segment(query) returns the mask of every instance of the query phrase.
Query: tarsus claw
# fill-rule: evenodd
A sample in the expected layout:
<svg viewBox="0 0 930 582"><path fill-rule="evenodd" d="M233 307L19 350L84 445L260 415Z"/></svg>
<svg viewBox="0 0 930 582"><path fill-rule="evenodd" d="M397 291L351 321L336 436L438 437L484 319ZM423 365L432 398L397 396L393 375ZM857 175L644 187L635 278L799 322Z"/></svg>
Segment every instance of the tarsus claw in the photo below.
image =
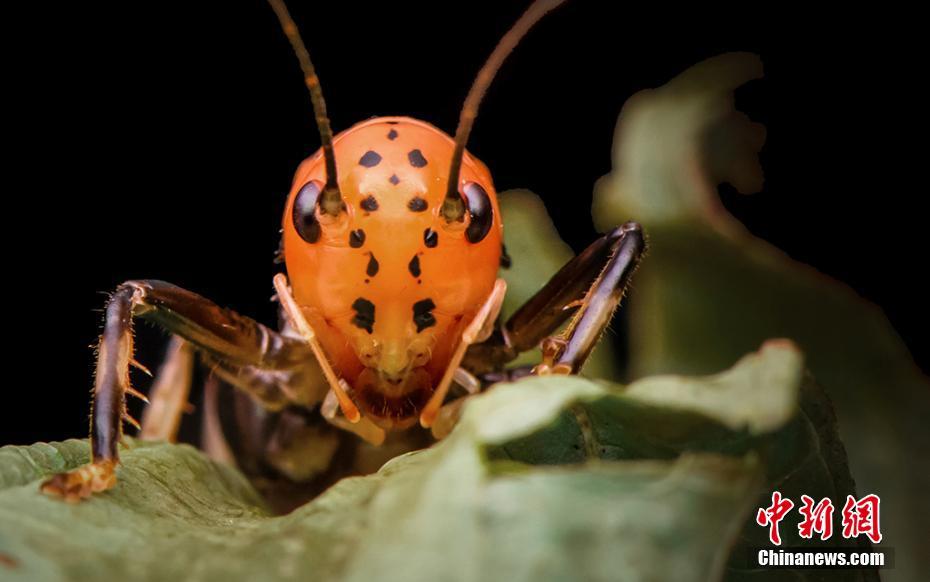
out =
<svg viewBox="0 0 930 582"><path fill-rule="evenodd" d="M109 460L104 460L91 463L70 471L54 475L42 483L41 491L46 494L61 498L70 503L75 503L89 497L94 493L102 492L113 487L116 483L115 467L117 462Z"/></svg>

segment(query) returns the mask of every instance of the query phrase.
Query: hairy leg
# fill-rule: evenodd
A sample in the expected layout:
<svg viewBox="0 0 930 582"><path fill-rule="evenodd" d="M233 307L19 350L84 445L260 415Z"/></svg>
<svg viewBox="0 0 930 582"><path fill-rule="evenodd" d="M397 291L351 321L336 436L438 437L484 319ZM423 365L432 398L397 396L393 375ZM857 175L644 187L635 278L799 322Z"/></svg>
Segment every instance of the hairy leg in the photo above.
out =
<svg viewBox="0 0 930 582"><path fill-rule="evenodd" d="M299 340L284 336L250 319L223 308L196 294L162 281L143 280L127 282L119 286L110 298L106 311L104 331L100 341L94 390L91 433L92 461L89 465L51 477L41 485L44 492L75 501L115 485L115 468L119 460L118 445L122 435L122 420L126 419L125 394L132 391L129 380L129 367L132 362L133 346L132 321L135 316L151 321L183 339L205 354L232 366L243 368L252 367L267 370L296 370L314 358L307 345Z"/></svg>
<svg viewBox="0 0 930 582"><path fill-rule="evenodd" d="M504 367L521 353L541 345L544 349L543 361L536 369L536 373L575 373L580 369L609 322L645 250L644 236L638 223L626 223L600 238L560 269L546 285L532 297L484 342L470 347L462 365L486 383L512 379ZM570 318L570 322L561 333L553 335Z"/></svg>
<svg viewBox="0 0 930 582"><path fill-rule="evenodd" d="M637 223L627 223L617 229L619 234L609 259L584 297L569 323L561 333L546 338L542 343L543 359L534 371L535 374L574 374L579 372L607 327L626 290L629 282L645 250L645 243L641 228Z"/></svg>

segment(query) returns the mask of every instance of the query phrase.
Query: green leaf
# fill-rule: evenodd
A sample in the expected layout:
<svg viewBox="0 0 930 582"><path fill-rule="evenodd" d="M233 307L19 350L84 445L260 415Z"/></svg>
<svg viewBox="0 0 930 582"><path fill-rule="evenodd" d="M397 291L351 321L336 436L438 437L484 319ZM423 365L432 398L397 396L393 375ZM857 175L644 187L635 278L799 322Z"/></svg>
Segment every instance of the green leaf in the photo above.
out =
<svg viewBox="0 0 930 582"><path fill-rule="evenodd" d="M930 556L924 548L930 509L924 494L930 487L930 433L925 426L930 414L930 382L915 366L907 350L880 310L845 286L796 261L752 234L721 206L715 187L721 182L729 182L745 193L761 187L761 173L756 156L764 138L764 130L733 109L733 89L761 75L759 58L745 54L727 54L701 63L659 89L643 92L631 98L621 113L615 136L613 172L597 183L594 207L595 222L604 230L632 218L643 223L649 240L649 253L638 273L626 312L630 319L631 366L634 376L665 373L704 374L719 370L769 337L792 338L807 355L809 368L835 400L840 427L860 491L881 495L886 543L896 549L896 570L888 572L887 579L916 580L930 569Z"/></svg>
<svg viewBox="0 0 930 582"><path fill-rule="evenodd" d="M829 404L799 415L798 398L803 391L801 355L788 342L772 342L740 361L732 370L708 378L650 377L625 388L575 377L537 377L498 386L471 400L457 429L436 447L395 458L374 475L344 479L315 500L286 516L272 516L241 474L210 461L188 446L133 442L124 452L117 488L75 506L42 496L37 481L47 473L74 467L88 460L85 441L0 448L0 572L4 580L370 580L374 579L433 580L713 580L740 575L744 554L740 540L757 532L746 523L771 480L801 479L810 494L833 475L848 475L839 443L828 444L811 423L830 431ZM842 571L842 580L863 580L857 571Z"/></svg>

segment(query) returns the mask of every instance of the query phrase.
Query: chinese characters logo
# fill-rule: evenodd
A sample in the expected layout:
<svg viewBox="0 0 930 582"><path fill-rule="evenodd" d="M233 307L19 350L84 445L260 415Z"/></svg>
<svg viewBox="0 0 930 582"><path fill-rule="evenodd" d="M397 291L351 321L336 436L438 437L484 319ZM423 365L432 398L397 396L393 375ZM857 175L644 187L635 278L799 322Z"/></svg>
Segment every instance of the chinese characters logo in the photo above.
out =
<svg viewBox="0 0 930 582"><path fill-rule="evenodd" d="M876 494L869 494L857 500L852 495L848 495L842 510L842 537L849 539L865 535L874 543L879 543L882 539L879 516L880 500ZM828 498L823 498L815 504L814 499L806 495L801 495L802 504L798 510L803 519L797 526L800 538L811 539L817 533L821 540L829 540L833 534L833 519L834 509L832 501ZM756 524L769 528L769 539L773 545L781 545L780 524L795 506L794 502L782 496L779 491L773 491L770 506L758 509L756 516Z"/></svg>

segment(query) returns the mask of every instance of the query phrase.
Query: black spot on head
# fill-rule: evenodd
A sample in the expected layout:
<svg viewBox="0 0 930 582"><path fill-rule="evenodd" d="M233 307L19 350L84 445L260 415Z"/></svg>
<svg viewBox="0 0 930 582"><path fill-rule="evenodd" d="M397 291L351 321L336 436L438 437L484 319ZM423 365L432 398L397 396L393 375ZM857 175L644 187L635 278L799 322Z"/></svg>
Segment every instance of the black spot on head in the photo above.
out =
<svg viewBox="0 0 930 582"><path fill-rule="evenodd" d="M366 331L370 334L373 333L373 326L375 322L375 305L370 301L364 298L357 298L351 306L356 312L351 321L354 325Z"/></svg>
<svg viewBox="0 0 930 582"><path fill-rule="evenodd" d="M360 229L350 231L349 240L349 245L353 248L359 248L364 244L366 237L364 230Z"/></svg>
<svg viewBox="0 0 930 582"><path fill-rule="evenodd" d="M378 274L379 268L379 264L375 257L373 253L369 253L370 258L366 269L366 273L369 277L373 277Z"/></svg>
<svg viewBox="0 0 930 582"><path fill-rule="evenodd" d="M392 141L398 137L398 134L396 130L392 128L387 134L387 138Z"/></svg>
<svg viewBox="0 0 930 582"><path fill-rule="evenodd" d="M379 206L377 201L371 194L361 201L360 205L361 209L367 212L372 212L378 210Z"/></svg>
<svg viewBox="0 0 930 582"><path fill-rule="evenodd" d="M368 168L373 167L379 164L382 158L378 153L371 150L369 150L360 158L359 163L361 165Z"/></svg>
<svg viewBox="0 0 930 582"><path fill-rule="evenodd" d="M436 325L436 320L431 312L435 307L435 303L430 299L428 298L417 302L413 306L413 319L418 333L427 328Z"/></svg>
<svg viewBox="0 0 930 582"><path fill-rule="evenodd" d="M421 272L419 257L417 254L411 260L408 265L408 269L412 276L416 278L420 276Z"/></svg>
<svg viewBox="0 0 930 582"><path fill-rule="evenodd" d="M417 196L408 201L408 209L414 212L420 212L424 211L428 208L428 204L426 200L418 196Z"/></svg>
<svg viewBox="0 0 930 582"><path fill-rule="evenodd" d="M396 174L394 174L389 178L389 182L393 185L397 185L400 181Z"/></svg>
<svg viewBox="0 0 930 582"><path fill-rule="evenodd" d="M411 165L414 167L420 168L426 166L428 162L427 161L419 149L413 149L408 154L408 159Z"/></svg>
<svg viewBox="0 0 930 582"><path fill-rule="evenodd" d="M427 228L424 232L424 243L427 248L435 248L438 243L438 233L430 228Z"/></svg>

